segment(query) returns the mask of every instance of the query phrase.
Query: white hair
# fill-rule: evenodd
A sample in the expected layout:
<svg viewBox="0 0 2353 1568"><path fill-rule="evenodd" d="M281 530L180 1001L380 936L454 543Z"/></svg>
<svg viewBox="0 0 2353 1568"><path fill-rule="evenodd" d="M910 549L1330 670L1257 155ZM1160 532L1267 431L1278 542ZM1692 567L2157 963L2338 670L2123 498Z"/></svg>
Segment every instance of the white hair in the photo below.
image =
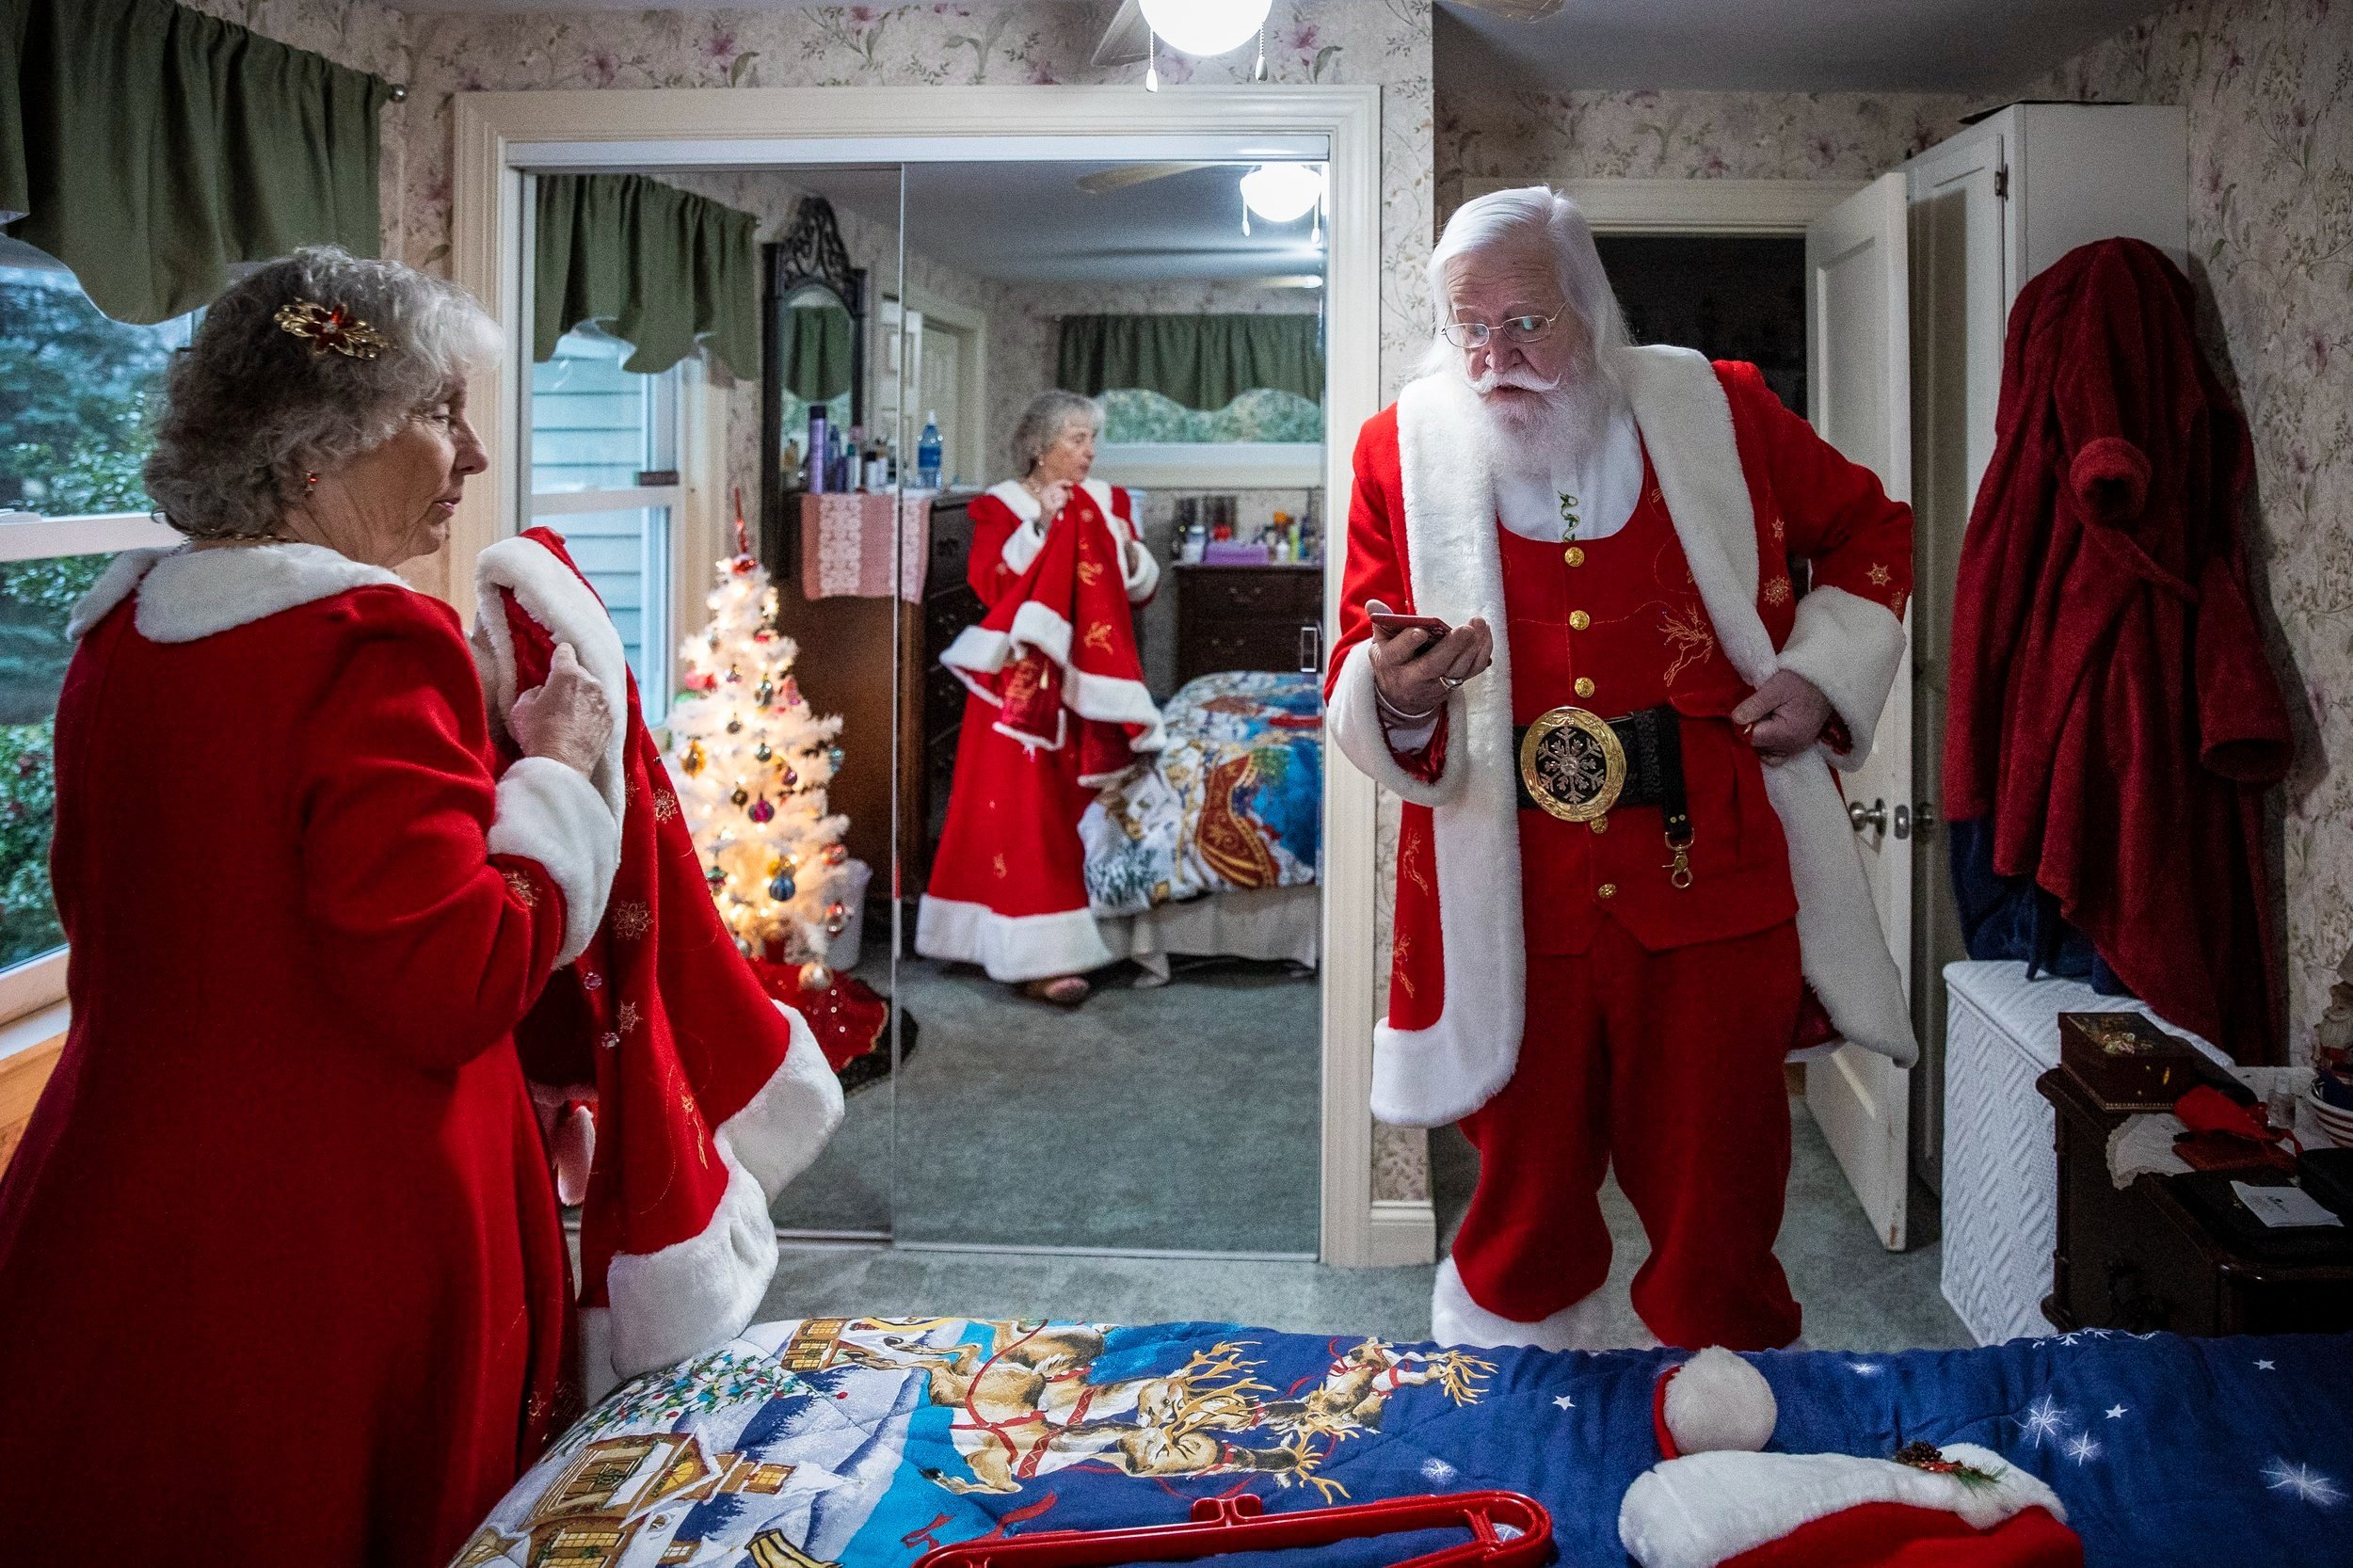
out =
<svg viewBox="0 0 2353 1568"><path fill-rule="evenodd" d="M1448 318L1446 272L1449 264L1460 258L1514 242L1543 245L1552 252L1562 299L1583 326L1595 360L1593 368L1614 382L1613 351L1630 344L1620 308L1599 257L1589 224L1576 203L1543 184L1492 192L1465 203L1450 216L1431 256L1427 274L1436 312L1433 346L1422 367L1423 374L1462 366L1460 351L1447 342L1441 329Z"/></svg>

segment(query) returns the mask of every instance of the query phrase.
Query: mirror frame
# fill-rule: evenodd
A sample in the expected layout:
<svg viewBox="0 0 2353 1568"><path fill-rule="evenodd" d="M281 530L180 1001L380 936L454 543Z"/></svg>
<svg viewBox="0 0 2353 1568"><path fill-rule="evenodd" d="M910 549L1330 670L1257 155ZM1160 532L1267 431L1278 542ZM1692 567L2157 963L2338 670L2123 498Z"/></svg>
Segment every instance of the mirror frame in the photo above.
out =
<svg viewBox="0 0 2353 1568"><path fill-rule="evenodd" d="M783 396L781 355L783 314L795 297L814 289L834 296L851 318L851 425L865 424L867 394L867 270L853 265L830 202L824 196L803 196L784 238L762 245L761 440L762 534L775 550L761 552L784 574L798 575L798 530L784 525L784 476L781 465Z"/></svg>

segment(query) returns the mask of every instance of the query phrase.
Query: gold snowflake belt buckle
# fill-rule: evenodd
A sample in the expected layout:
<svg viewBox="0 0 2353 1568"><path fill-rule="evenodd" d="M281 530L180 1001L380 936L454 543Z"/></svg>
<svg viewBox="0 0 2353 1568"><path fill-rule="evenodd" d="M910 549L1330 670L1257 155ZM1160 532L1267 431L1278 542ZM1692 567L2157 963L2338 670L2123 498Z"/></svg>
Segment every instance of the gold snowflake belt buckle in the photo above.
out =
<svg viewBox="0 0 2353 1568"><path fill-rule="evenodd" d="M1617 803L1627 778L1627 757L1620 737L1608 722L1590 710L1564 705L1546 712L1527 728L1519 746L1518 763L1523 783L1535 805L1555 818L1573 823L1590 822L1604 815Z"/></svg>

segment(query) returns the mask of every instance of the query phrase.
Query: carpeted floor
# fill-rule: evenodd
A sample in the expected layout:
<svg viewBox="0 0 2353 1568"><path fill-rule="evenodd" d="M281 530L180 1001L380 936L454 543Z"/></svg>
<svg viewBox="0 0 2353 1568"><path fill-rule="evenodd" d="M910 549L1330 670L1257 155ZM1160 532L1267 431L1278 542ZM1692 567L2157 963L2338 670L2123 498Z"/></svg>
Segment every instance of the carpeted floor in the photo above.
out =
<svg viewBox="0 0 2353 1568"><path fill-rule="evenodd" d="M845 1315L1079 1318L1097 1321L1229 1320L1290 1332L1376 1335L1407 1341L1427 1336L1432 1269L1339 1270L1312 1263L1039 1256L788 1245L761 1318ZM1793 1103L1794 1156L1788 1207L1778 1249L1806 1314L1806 1338L1817 1348L1869 1351L1967 1346L1969 1338L1938 1292L1939 1247L1930 1240L1901 1255L1882 1249L1801 1103ZM1476 1154L1450 1128L1433 1137L1433 1176L1442 1235L1451 1235L1476 1177ZM1613 1184L1604 1190L1605 1211L1617 1245L1609 1288L1618 1304L1647 1249L1638 1222ZM1933 1205L1914 1192L1915 1236L1932 1231Z"/></svg>
<svg viewBox="0 0 2353 1568"><path fill-rule="evenodd" d="M1181 969L1165 987L1134 987L1117 971L1082 1007L1068 1011L1026 999L968 968L904 959L895 982L901 1005L920 1023L920 1047L890 1082L854 1095L842 1128L815 1165L780 1196L772 1215L787 1230L894 1232L901 1243L1312 1255L1318 1243L1320 1066L1317 977L1275 965L1225 963Z"/></svg>

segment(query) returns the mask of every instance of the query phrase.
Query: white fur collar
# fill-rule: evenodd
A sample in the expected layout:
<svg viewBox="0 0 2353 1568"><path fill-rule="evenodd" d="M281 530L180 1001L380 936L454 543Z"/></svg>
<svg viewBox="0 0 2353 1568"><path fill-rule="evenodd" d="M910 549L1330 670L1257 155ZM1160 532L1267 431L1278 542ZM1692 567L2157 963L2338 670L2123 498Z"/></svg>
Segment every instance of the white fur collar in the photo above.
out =
<svg viewBox="0 0 2353 1568"><path fill-rule="evenodd" d="M168 550L145 549L123 552L78 604L69 624L69 635L77 641L125 599L136 594L135 625L142 636L158 643L191 642L363 585L408 586L395 573L348 558L324 547L300 542L196 549L184 545Z"/></svg>
<svg viewBox="0 0 2353 1568"><path fill-rule="evenodd" d="M623 769L629 678L622 644L607 611L588 585L540 542L517 536L498 541L483 551L476 563L476 622L472 639L484 685L490 723L503 734L518 695L518 674L510 630L496 590L511 592L525 612L562 643L570 643L583 668L602 689L616 722L593 780L617 824L624 814L626 779Z"/></svg>
<svg viewBox="0 0 2353 1568"><path fill-rule="evenodd" d="M1035 524L1041 521L1042 506L1034 495L1020 482L1008 480L991 487L986 493L1000 502L1024 524ZM1089 494L1107 520L1114 519L1114 489L1109 483L1090 478L1079 486Z"/></svg>

